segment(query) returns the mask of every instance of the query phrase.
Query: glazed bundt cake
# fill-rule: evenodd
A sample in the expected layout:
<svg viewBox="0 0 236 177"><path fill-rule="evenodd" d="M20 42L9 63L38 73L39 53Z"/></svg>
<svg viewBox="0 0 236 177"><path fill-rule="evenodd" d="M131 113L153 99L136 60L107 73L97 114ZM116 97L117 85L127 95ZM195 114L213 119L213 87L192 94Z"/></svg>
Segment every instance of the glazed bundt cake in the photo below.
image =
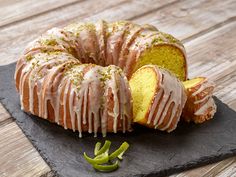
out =
<svg viewBox="0 0 236 177"><path fill-rule="evenodd" d="M169 72L163 69L158 68L156 65L147 65L138 69L132 76L129 82L130 84L133 101L133 121L148 127L170 132L175 129L179 121L181 113L187 99L186 95L185 90L182 83L179 79Z"/></svg>
<svg viewBox="0 0 236 177"><path fill-rule="evenodd" d="M212 97L215 84L211 81L210 81L205 77L198 77L193 79L183 82L188 98L182 113L182 119L188 122L192 121L196 123L202 123L212 118L216 111L216 106Z"/></svg>
<svg viewBox="0 0 236 177"><path fill-rule="evenodd" d="M187 71L185 51L183 45L176 39L172 36L159 31L155 27L148 25L138 25L127 21L123 21L108 23L104 21L96 23L80 23L69 25L61 29L57 28L53 28L29 44L20 58L17 63L15 74L16 87L20 95L22 109L28 112L53 122L57 123L67 129L78 130L80 134L86 131L96 133L101 131L105 137L106 132L131 131L132 113L132 100L128 80L137 69L148 64L155 64L170 71L183 81L187 79ZM170 131L176 126L174 125L169 126L169 121L167 126L165 122L157 126ZM176 105L171 104L171 108L176 109ZM183 100L181 100L179 105L181 108ZM181 111L178 111L178 116Z"/></svg>

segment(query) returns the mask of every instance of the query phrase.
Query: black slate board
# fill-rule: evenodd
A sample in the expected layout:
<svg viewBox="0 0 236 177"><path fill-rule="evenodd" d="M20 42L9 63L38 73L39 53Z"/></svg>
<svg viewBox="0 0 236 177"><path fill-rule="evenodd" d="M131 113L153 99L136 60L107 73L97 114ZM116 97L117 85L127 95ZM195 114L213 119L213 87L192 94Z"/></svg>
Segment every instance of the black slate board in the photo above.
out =
<svg viewBox="0 0 236 177"><path fill-rule="evenodd" d="M81 140L77 133L67 130L31 115L26 114L20 109L19 96L16 92L13 77L15 69L15 63L10 65L0 67L0 100L5 107L16 120L17 124L21 127L23 131L58 176L81 176L136 176L165 176L191 168L218 161L231 156L236 155L236 113L226 105L216 98L215 99L218 109L214 119L205 123L200 125L181 123L173 133L158 132L138 126L134 127L134 132L127 134L109 134L105 139L100 136L94 139L92 134L83 134L84 136ZM103 173L97 172L85 162L82 155L85 150L91 156L95 144L98 140L103 142L106 138L112 141L112 150L118 147L123 141L129 142L131 146L125 155L125 157L121 164L121 168L114 172L110 173Z"/></svg>

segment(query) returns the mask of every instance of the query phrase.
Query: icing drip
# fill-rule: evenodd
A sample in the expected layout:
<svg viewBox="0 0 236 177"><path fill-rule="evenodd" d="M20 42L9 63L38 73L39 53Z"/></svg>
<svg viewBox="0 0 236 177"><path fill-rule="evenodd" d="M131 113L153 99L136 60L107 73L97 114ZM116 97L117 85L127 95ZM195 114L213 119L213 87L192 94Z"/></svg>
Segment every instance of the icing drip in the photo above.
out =
<svg viewBox="0 0 236 177"><path fill-rule="evenodd" d="M75 131L75 114L73 102L74 102L74 97L75 91L74 93L75 88L71 88L71 90L69 94L69 111L71 119L72 130Z"/></svg>
<svg viewBox="0 0 236 177"><path fill-rule="evenodd" d="M59 120L60 118L60 105L64 104L63 103L60 99L61 93L62 95L62 90L65 85L64 86L65 82L65 78L63 78L60 83L58 87L58 92L55 105L54 109L55 115L55 121L59 126L60 122Z"/></svg>
<svg viewBox="0 0 236 177"><path fill-rule="evenodd" d="M212 97L212 94L210 94L206 96L199 100L194 101L194 104L198 104L202 103L207 100L211 97Z"/></svg>
<svg viewBox="0 0 236 177"><path fill-rule="evenodd" d="M75 104L74 111L76 112L77 120L77 126L79 133L79 137L82 137L82 131L81 116L81 108L78 108L79 103L78 99L78 95L77 94L75 100Z"/></svg>
<svg viewBox="0 0 236 177"><path fill-rule="evenodd" d="M114 104L113 111L111 112L108 111L108 115L114 117L113 124L113 132L116 133L117 133L117 127L118 119L117 121L119 114L119 109L118 92L118 87L116 83L116 78L115 74L117 73L113 72L116 70L112 70L115 68L112 68L111 71L112 75L111 73L111 78L112 79L108 80L107 85L107 89L111 88L113 96Z"/></svg>
<svg viewBox="0 0 236 177"><path fill-rule="evenodd" d="M113 78L113 80L112 78L114 84L113 84L111 88L112 88L113 93L114 97L114 107L113 109L114 115L113 130L116 134L117 132L118 117L119 115L119 108L118 93L118 87L116 83L116 73L114 73L112 74Z"/></svg>
<svg viewBox="0 0 236 177"><path fill-rule="evenodd" d="M20 95L21 109L24 110L25 109L23 101L24 97L24 84L26 80L27 76L29 76L30 72L26 73L23 69L22 74L23 75L20 80L20 84L18 85L20 85L19 90L20 90L20 94L21 96Z"/></svg>
<svg viewBox="0 0 236 177"><path fill-rule="evenodd" d="M67 106L66 108L67 102L69 89L71 82L70 84L69 79L66 83L63 95L63 110L64 108L63 113L64 113L63 117L64 125L64 129L67 129Z"/></svg>
<svg viewBox="0 0 236 177"><path fill-rule="evenodd" d="M120 101L120 119L122 120L122 124L123 132L124 134L126 130L126 120L130 121L130 117L132 117L132 115L130 115L128 110L130 110L130 107L128 107L132 105L129 105L127 100L130 100L131 99L131 95L128 94L130 93L127 89L128 82L129 81L120 79L120 90L124 90L125 92L125 94L120 91L119 93ZM128 125L132 124L130 123L132 122L128 122ZM127 127L128 131L130 128L131 127ZM129 97L125 97L125 95L127 96Z"/></svg>

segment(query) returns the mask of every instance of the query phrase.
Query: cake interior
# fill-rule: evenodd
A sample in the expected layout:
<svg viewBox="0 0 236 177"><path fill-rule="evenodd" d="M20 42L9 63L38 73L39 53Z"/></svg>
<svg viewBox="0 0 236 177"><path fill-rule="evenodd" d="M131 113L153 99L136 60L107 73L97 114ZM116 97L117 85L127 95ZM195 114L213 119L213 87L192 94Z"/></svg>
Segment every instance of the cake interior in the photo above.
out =
<svg viewBox="0 0 236 177"><path fill-rule="evenodd" d="M203 79L202 77L199 77L189 80L183 82L183 84L186 90L187 89L193 87L200 83Z"/></svg>
<svg viewBox="0 0 236 177"><path fill-rule="evenodd" d="M178 78L182 81L186 80L186 63L185 58L181 51L176 47L172 45L163 45L165 44L161 45L154 46L146 51L141 55L135 68L135 70L145 65L150 64L158 65L159 67L164 68L175 74Z"/></svg>
<svg viewBox="0 0 236 177"><path fill-rule="evenodd" d="M129 82L131 90L132 97L133 99L133 110L134 122L140 122L145 121L145 119L147 112L148 112L158 84L158 80L157 75L154 69L152 68L147 67L143 67L136 71L132 76Z"/></svg>

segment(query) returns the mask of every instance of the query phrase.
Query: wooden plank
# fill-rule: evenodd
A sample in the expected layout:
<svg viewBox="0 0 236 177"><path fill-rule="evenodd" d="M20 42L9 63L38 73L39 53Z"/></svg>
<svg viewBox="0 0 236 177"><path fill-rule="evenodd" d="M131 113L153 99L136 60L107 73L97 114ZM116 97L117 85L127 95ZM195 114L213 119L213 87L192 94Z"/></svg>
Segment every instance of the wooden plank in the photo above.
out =
<svg viewBox="0 0 236 177"><path fill-rule="evenodd" d="M0 26L4 26L12 23L16 21L19 21L26 18L40 14L50 11L69 4L69 5L73 5L74 3L78 1L79 0L69 0L65 1L61 0L49 0L51 1L45 0L39 0L41 1L35 0L26 0L22 1L16 0L9 0L5 1L0 1Z"/></svg>
<svg viewBox="0 0 236 177"><path fill-rule="evenodd" d="M156 0L134 1L125 1L127 0L111 1L97 0L96 5L91 5L91 2L87 1L82 2L78 4L50 12L41 15L18 24L14 24L5 28L0 28L0 40L1 38L0 48L1 52L0 53L0 65L9 63L17 60L17 58L22 51L26 44L34 39L46 30L56 26L63 26L70 23L81 20L84 21L90 17L93 21L97 16L100 19L106 19L110 20L114 19L124 19L125 17L130 18L139 14L147 12L151 10L159 8L174 1L173 0L161 1L163 0L154 1ZM144 4L153 4L152 6L148 6Z"/></svg>
<svg viewBox="0 0 236 177"><path fill-rule="evenodd" d="M37 177L48 173L50 174L50 170L51 171L49 167L42 158L36 150L28 140L20 129L16 124L17 123L13 122L11 123L6 125L0 128L0 150L1 148L0 155L0 176L4 177L8 177L25 176L23 177L33 176Z"/></svg>
<svg viewBox="0 0 236 177"><path fill-rule="evenodd" d="M218 173L234 162L235 162L235 157L231 157L233 158L229 158L223 161L221 161L217 163L212 164L190 170L177 174L172 175L169 177L204 177L215 176L214 174Z"/></svg>
<svg viewBox="0 0 236 177"><path fill-rule="evenodd" d="M181 40L191 38L191 36L197 37L196 34L204 32L218 24L224 25L225 21L232 18L236 16L236 0L225 0L222 4L222 0L206 0L190 1L181 1L172 6L164 8L158 11L146 15L136 19L137 18L131 19L138 23L146 23L151 24L157 27L161 30L166 32L172 34Z"/></svg>
<svg viewBox="0 0 236 177"><path fill-rule="evenodd" d="M95 15L86 17L86 18L82 20L87 21L97 21L101 19L105 19L109 21L126 20L143 16L143 15L151 13L157 11L164 9L162 8L167 8L176 4L180 0L168 0L164 1L158 0L143 0L139 1L132 1L123 5L119 6L114 6L113 8L107 9L104 11Z"/></svg>
<svg viewBox="0 0 236 177"><path fill-rule="evenodd" d="M218 173L225 171L225 170L227 167L233 165L231 164L235 164L235 159L236 159L235 157L231 157L233 158L230 158L220 162L218 162L216 166L213 167L215 168L212 168L203 175L202 177L216 176Z"/></svg>
<svg viewBox="0 0 236 177"><path fill-rule="evenodd" d="M236 176L236 157L234 160L234 163L233 163L225 169L216 175L214 176L219 177L226 177L224 176L231 177Z"/></svg>

